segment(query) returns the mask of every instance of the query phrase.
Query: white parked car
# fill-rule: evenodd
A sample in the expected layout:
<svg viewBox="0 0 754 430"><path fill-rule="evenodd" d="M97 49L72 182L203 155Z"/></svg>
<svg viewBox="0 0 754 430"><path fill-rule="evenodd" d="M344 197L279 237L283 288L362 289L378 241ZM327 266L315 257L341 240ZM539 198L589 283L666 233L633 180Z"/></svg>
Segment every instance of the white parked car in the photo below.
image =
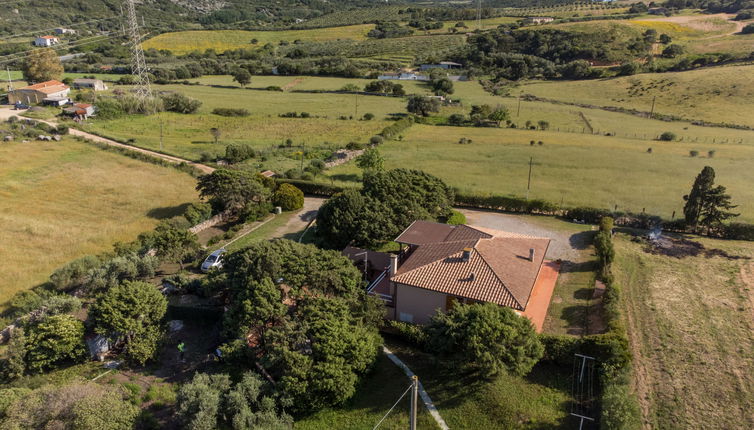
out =
<svg viewBox="0 0 754 430"><path fill-rule="evenodd" d="M201 266L201 271L206 273L214 269L218 269L222 268L223 262L223 256L227 251L224 249L219 249L210 254L204 261Z"/></svg>

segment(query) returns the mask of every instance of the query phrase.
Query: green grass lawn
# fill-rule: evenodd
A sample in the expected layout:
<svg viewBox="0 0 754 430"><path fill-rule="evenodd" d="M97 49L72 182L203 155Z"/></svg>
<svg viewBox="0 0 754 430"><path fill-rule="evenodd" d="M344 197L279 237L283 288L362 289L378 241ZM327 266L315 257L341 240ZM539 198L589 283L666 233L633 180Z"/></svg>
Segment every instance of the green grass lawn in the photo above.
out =
<svg viewBox="0 0 754 430"><path fill-rule="evenodd" d="M219 53L229 50L244 48L260 48L268 43L277 44L282 41L292 43L296 40L307 41L321 41L343 39L364 40L368 32L374 28L374 24L357 25L306 30L264 31L218 30L213 31L205 30L164 33L148 40L143 43L143 49L167 49L178 55L189 53L196 50L203 52L208 49L213 49ZM252 39L257 39L258 44L252 44Z"/></svg>
<svg viewBox="0 0 754 430"><path fill-rule="evenodd" d="M377 424L410 385L410 381L403 371L394 364L381 352L373 369L362 381L355 395L341 407L325 409L296 422L294 428L303 430L356 429L371 429ZM408 427L409 407L409 393L402 400L380 425L379 429L404 429ZM423 406L420 406L418 413L418 429L434 429L439 428Z"/></svg>
<svg viewBox="0 0 754 430"><path fill-rule="evenodd" d="M618 234L615 243L617 257L613 271L616 283L622 287L630 342L633 353L636 379L634 385L641 403L646 428L663 428L750 429L754 427L754 417L750 412L754 401L754 341L752 337L754 306L754 243L691 238L700 242L708 249L720 249L739 259L703 255L680 258L645 253L642 244L632 242L626 234Z"/></svg>
<svg viewBox="0 0 754 430"><path fill-rule="evenodd" d="M514 90L514 95L520 92L550 99L604 106L615 106L649 112L656 96L655 113L680 116L686 118L722 123L726 122L730 123L754 126L754 105L750 102L754 94L754 82L749 78L754 72L754 66L731 66L701 69L692 71L655 74L645 74L592 81L531 81ZM698 128L693 128L695 136Z"/></svg>
<svg viewBox="0 0 754 430"><path fill-rule="evenodd" d="M416 373L443 418L451 429L574 429L575 421L568 416L568 410L570 398L570 369L560 369L549 366L537 366L525 377L503 374L488 380L464 373L458 369L447 369L437 363L431 356L399 342L388 339L386 343L390 349Z"/></svg>
<svg viewBox="0 0 754 430"><path fill-rule="evenodd" d="M17 292L45 281L54 269L81 256L108 251L115 241L131 241L139 234L154 227L160 219L180 214L184 205L196 200L195 179L175 170L141 162L69 139L59 142L3 143L0 147L0 196L0 222L4 226L0 231L0 259L7 265L0 280L0 304Z"/></svg>
<svg viewBox="0 0 754 430"><path fill-rule="evenodd" d="M714 158L688 156L690 150L698 146L692 143L665 143L580 134L488 128L448 127L415 125L405 133L404 141L389 141L380 147L387 168L418 168L435 175L464 192L525 196L527 189L529 162L533 161L530 197L544 199L567 206L592 206L651 213L670 218L673 211L681 215L683 204L682 196L688 192L695 177L706 164L714 167L717 173L717 182L728 187L743 221L754 221L754 189L750 186L754 181L754 146L735 144L717 144L708 148L717 150ZM329 170L328 174L333 180L351 182L359 178L361 172L352 162ZM472 145L460 145L456 142L463 137L473 139ZM529 144L530 140L546 142L543 146ZM647 147L653 147L653 154L646 153Z"/></svg>

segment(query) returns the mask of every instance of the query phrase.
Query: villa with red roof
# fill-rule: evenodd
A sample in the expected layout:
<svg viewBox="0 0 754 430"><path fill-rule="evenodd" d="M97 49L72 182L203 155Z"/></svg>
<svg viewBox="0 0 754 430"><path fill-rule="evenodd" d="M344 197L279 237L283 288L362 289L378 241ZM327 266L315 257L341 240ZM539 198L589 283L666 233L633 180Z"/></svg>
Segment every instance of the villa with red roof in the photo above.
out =
<svg viewBox="0 0 754 430"><path fill-rule="evenodd" d="M370 283L367 291L385 301L387 311L386 318L425 325L437 311L447 311L459 303L492 303L510 308L519 314L530 318L539 332L542 328L558 272L558 266L544 259L551 239L535 237L465 225L450 225L424 221L415 221L394 240L401 246L399 254L388 254L348 247L343 252L362 269Z"/></svg>
<svg viewBox="0 0 754 430"><path fill-rule="evenodd" d="M10 104L20 103L31 104L36 104L41 103L46 100L55 101L67 101L70 92L70 88L62 82L56 80L52 80L28 86L10 91L8 95Z"/></svg>

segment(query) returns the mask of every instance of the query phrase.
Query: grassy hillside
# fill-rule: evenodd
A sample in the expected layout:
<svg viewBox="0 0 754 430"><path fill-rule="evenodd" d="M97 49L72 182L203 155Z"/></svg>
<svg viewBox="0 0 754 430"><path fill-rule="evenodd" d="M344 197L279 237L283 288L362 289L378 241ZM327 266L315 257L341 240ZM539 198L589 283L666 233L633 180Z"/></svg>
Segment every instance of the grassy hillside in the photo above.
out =
<svg viewBox="0 0 754 430"><path fill-rule="evenodd" d="M140 233L150 229L162 218L179 214L183 205L196 200L195 181L192 177L174 170L137 161L72 140L59 142L6 143L0 146L0 159L4 160L0 167L0 223L4 226L0 231L0 258L5 264L4 273L0 280L0 304L4 302L17 291L31 287L45 280L54 269L69 261L82 256L110 250L113 242L132 240Z"/></svg>
<svg viewBox="0 0 754 430"><path fill-rule="evenodd" d="M169 50L178 55L187 53L197 50L202 52L208 49L213 49L218 52L243 48L250 48L261 47L268 43L278 44L281 40L292 43L296 40L307 41L321 41L343 39L363 40L374 25L366 24L349 26L309 30L259 31L225 30L164 33L148 40L143 43L144 49L164 49ZM252 39L258 39L256 46L252 43Z"/></svg>
<svg viewBox="0 0 754 430"><path fill-rule="evenodd" d="M535 81L522 85L514 91L550 99L604 106L614 106L645 111L651 110L652 100L656 97L655 112L711 122L740 124L754 127L754 104L750 103L754 95L754 83L750 77L754 72L754 66L738 66L736 67L718 67L682 72L655 74L645 74L593 81L553 81L549 82Z"/></svg>
<svg viewBox="0 0 754 430"><path fill-rule="evenodd" d="M754 179L754 145L718 144L715 158L690 158L688 152L696 145L687 143L663 143L589 135L488 128L443 127L415 125L405 133L404 140L387 142L380 149L385 158L385 168L419 168L440 177L463 192L525 196L526 192L529 162L533 158L533 169L530 196L573 206L587 205L641 212L643 208L649 213L670 217L673 211L680 215L683 205L682 196L687 193L696 174L706 165L713 166L717 173L718 182L727 186L742 214L741 219L751 222L754 218L754 192L750 186ZM334 180L354 180L361 173L355 165L349 164L334 168L329 174ZM458 145L460 138L472 138L472 145ZM544 146L530 145L530 140L543 141ZM645 152L648 146L654 147L652 155Z"/></svg>
<svg viewBox="0 0 754 430"><path fill-rule="evenodd" d="M679 258L645 253L641 244L631 242L627 236L619 234L616 244L617 257L614 271L617 284L623 287L631 346L633 351L636 374L635 388L640 396L646 428L751 429L754 425L754 418L750 407L754 402L754 343L752 339L754 304L754 247L751 243L708 240L698 240L708 249L720 249L733 258L700 255Z"/></svg>

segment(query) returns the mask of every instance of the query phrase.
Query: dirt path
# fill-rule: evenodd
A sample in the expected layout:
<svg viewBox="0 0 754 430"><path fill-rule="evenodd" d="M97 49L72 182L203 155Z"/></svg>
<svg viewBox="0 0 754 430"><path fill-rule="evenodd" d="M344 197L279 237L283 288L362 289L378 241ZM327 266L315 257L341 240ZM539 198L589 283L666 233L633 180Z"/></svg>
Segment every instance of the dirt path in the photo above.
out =
<svg viewBox="0 0 754 430"><path fill-rule="evenodd" d="M212 173L215 169L209 166L198 163L188 160L133 146L120 143L116 141L102 137L76 129L70 128L70 134L73 136L79 136L99 143L103 143L111 146L118 147L145 154L162 159L175 164L185 163L207 174ZM24 111L15 111L10 108L0 108L0 120L6 120L12 116L18 116ZM58 126L56 122L41 120L35 120L51 126Z"/></svg>
<svg viewBox="0 0 754 430"><path fill-rule="evenodd" d="M281 238L298 233L303 232L311 221L315 219L319 209L326 200L325 198L317 197L306 197L305 199L303 208L284 225L280 227L271 235L270 239ZM299 236L295 238L287 237L293 240L298 240Z"/></svg>
<svg viewBox="0 0 754 430"><path fill-rule="evenodd" d="M295 79L284 86L282 87L283 91L287 91L301 83L306 79L304 78L297 78Z"/></svg>

